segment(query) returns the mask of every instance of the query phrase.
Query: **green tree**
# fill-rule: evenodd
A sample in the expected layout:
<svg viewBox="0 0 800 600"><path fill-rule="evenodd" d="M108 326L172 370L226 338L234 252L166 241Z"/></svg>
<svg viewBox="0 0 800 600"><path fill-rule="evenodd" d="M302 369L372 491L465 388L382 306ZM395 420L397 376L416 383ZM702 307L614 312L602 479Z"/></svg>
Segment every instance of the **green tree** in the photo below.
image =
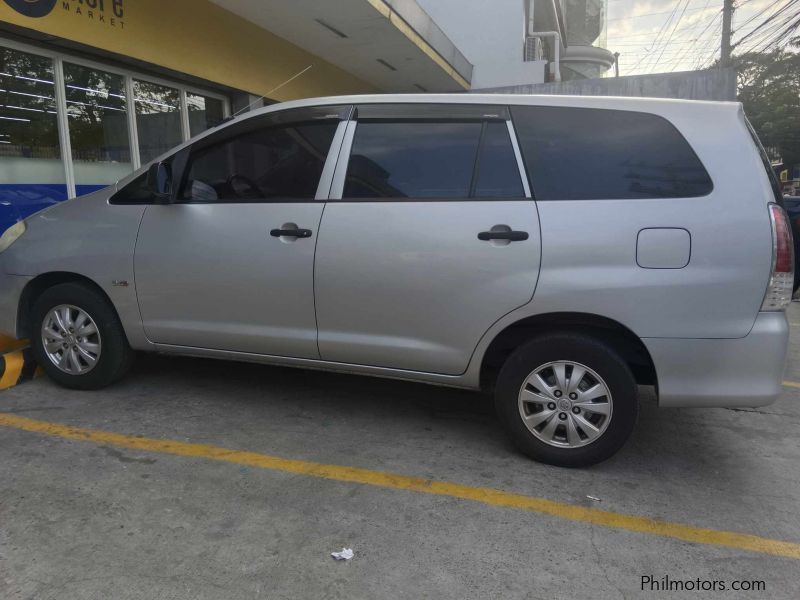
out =
<svg viewBox="0 0 800 600"><path fill-rule="evenodd" d="M758 134L763 144L774 157L781 157L786 165L800 164L800 54L785 49L762 53L748 53L733 57L738 76L738 98L743 104L748 118Z"/></svg>

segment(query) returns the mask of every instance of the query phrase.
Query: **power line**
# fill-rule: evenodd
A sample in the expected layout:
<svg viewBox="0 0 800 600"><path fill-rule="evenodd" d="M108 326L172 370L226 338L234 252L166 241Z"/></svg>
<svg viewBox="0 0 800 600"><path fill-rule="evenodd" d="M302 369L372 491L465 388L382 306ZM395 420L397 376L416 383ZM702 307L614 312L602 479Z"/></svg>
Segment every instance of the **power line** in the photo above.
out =
<svg viewBox="0 0 800 600"><path fill-rule="evenodd" d="M683 0L678 0L666 22L659 31L649 48L645 48L643 52L627 52L640 58L630 70L645 70L651 73L661 64L665 56L669 57L665 63L672 72L680 66L682 61L704 36L706 32L714 23L715 19L719 18L720 13L716 12L706 21L700 20L695 23L690 24L688 28L681 28L680 24L684 21L685 14L692 11L707 11L711 0L705 0L703 6L690 9L690 4L688 0L682 5ZM641 48L643 44L630 43L626 45ZM674 17L678 9L682 10L673 23ZM697 30L705 24L699 35L694 35ZM637 35L652 35L652 31ZM670 32L666 39L662 39L668 30ZM685 37L674 37L679 33ZM676 50L675 46L679 46Z"/></svg>
<svg viewBox="0 0 800 600"><path fill-rule="evenodd" d="M698 42L706 33L720 15L718 11L707 21L706 25L700 33L696 36L695 41ZM677 69L677 65L679 65L693 47L688 45L675 63L673 70ZM694 32L703 24L699 21L691 31ZM708 8L711 0L707 0L704 10Z"/></svg>
<svg viewBox="0 0 800 600"><path fill-rule="evenodd" d="M695 65L695 69L701 69L709 67L713 64L720 49L719 46L718 41L721 35L723 26L721 18L719 24L714 29L713 34L705 45L698 54L702 56L702 53L710 51L705 59L699 58Z"/></svg>
<svg viewBox="0 0 800 600"><path fill-rule="evenodd" d="M796 11L784 16L783 20L777 23L773 22L792 8L796 7L800 4L800 0L787 0L786 3L749 32L733 44L733 48L736 48L748 40L756 36L758 43L768 39L769 43L762 48L762 50L794 32L796 25L792 28L792 23L800 14L800 12ZM750 51L752 51L757 46L751 46ZM774 36L775 32L779 32L779 36Z"/></svg>
<svg viewBox="0 0 800 600"><path fill-rule="evenodd" d="M650 66L651 71L655 69L660 61L663 55L665 50L669 44L682 19L686 12L690 0L688 0L684 6L683 10L677 19L670 35L666 41L663 45L661 53L651 67Z"/></svg>
<svg viewBox="0 0 800 600"><path fill-rule="evenodd" d="M655 16L667 14L671 14L672 11L666 11L662 12L648 13L629 15L629 16L606 19L608 22L615 21L625 20ZM697 7L695 8L691 8L686 12L691 12L705 9ZM687 9L689 4L687 1Z"/></svg>
<svg viewBox="0 0 800 600"><path fill-rule="evenodd" d="M780 5L780 1L775 3L769 4L760 11L754 14L737 28L732 33L738 33L739 29L743 28L772 9L776 8Z"/></svg>
<svg viewBox="0 0 800 600"><path fill-rule="evenodd" d="M618 36L614 36L614 39L630 39L628 38L647 36L652 37L655 31L649 31L641 32L639 33L622 35Z"/></svg>
<svg viewBox="0 0 800 600"><path fill-rule="evenodd" d="M667 14L666 18L657 30L630 32L612 39L624 40L610 45L626 49L620 59L623 64L632 63L625 70L629 73L653 72L657 68L673 71L681 68L687 60L693 61L695 68L704 68L713 64L717 56L722 28L720 20L721 11L715 11L711 18L692 19L687 26L688 13L695 11L707 11L713 0L705 0L702 6L692 7L690 0L677 0L670 11L649 14ZM761 7L752 0L738 0L736 17L741 16L742 20L734 23L732 37L736 39L732 46L736 54L767 51L785 46L800 31L800 0L780 0Z"/></svg>
<svg viewBox="0 0 800 600"><path fill-rule="evenodd" d="M680 6L681 0L677 0L672 12L666 20L659 31L651 46L647 51L648 53L653 51L664 33L668 27L672 19L676 13L679 6ZM635 70L643 61L645 57L642 57L631 70Z"/></svg>

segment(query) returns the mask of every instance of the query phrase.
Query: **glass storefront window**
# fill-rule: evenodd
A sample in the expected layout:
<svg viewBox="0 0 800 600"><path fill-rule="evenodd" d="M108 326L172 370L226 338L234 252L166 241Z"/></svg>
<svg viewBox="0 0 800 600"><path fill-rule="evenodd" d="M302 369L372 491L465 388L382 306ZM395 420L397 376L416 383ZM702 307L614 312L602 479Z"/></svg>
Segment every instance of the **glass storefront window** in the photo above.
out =
<svg viewBox="0 0 800 600"><path fill-rule="evenodd" d="M223 103L221 100L187 92L187 105L190 129L190 136L194 137L206 130L220 124L224 119Z"/></svg>
<svg viewBox="0 0 800 600"><path fill-rule="evenodd" d="M182 142L180 103L180 94L179 90L153 83L137 80L133 81L138 139L141 163L145 164Z"/></svg>
<svg viewBox="0 0 800 600"><path fill-rule="evenodd" d="M190 91L179 82L152 83L137 76L75 58L13 42L0 39L0 235L9 226L52 204L97 190L122 178L138 167L171 150L185 140L221 123L228 108L226 101L210 92ZM62 133L68 136L71 154L62 157ZM57 85L63 72L63 88ZM138 136L138 149L132 142ZM182 110L184 93L186 108Z"/></svg>
<svg viewBox="0 0 800 600"><path fill-rule="evenodd" d="M127 116L127 105L125 93L125 82L123 76L64 62L65 94L72 156L77 196L89 193L116 181L128 174L132 169Z"/></svg>
<svg viewBox="0 0 800 600"><path fill-rule="evenodd" d="M49 205L68 198L64 165L61 157L56 106L53 63L51 59L6 48L0 47L0 233L12 224Z"/></svg>

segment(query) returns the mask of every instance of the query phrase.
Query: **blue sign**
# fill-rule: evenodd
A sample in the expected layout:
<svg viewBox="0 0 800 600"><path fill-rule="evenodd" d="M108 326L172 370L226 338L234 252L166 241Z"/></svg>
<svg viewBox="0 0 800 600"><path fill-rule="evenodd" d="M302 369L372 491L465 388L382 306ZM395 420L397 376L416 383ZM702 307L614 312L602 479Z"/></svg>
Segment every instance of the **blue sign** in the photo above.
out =
<svg viewBox="0 0 800 600"><path fill-rule="evenodd" d="M6 4L24 16L36 18L43 17L49 14L55 6L57 0L5 0Z"/></svg>

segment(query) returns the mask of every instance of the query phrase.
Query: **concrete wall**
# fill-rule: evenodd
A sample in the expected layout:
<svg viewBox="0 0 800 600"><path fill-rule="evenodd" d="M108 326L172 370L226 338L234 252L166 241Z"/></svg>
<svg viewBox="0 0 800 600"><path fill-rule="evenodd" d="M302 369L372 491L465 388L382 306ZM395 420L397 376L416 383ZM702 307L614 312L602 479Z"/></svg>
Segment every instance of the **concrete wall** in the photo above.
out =
<svg viewBox="0 0 800 600"><path fill-rule="evenodd" d="M471 81L472 89L544 82L544 63L538 64L524 62L525 17L522 0L416 0L419 6L426 11L474 66ZM554 24L546 29L555 29Z"/></svg>
<svg viewBox="0 0 800 600"><path fill-rule="evenodd" d="M734 68L631 76L615 78L589 79L555 83L534 84L476 89L470 91L484 93L514 93L525 94L648 97L732 101L736 99L736 74Z"/></svg>
<svg viewBox="0 0 800 600"><path fill-rule="evenodd" d="M473 65L462 52L459 46L453 42L437 23L416 0L382 0L387 4L410 25L412 29L422 36L424 40L450 64L456 72L462 76L468 82L472 80L473 72Z"/></svg>
<svg viewBox="0 0 800 600"><path fill-rule="evenodd" d="M473 88L492 88L496 86L530 85L532 81L544 82L547 61L529 61L525 62L521 60L514 62L510 61L503 64L502 68L498 68L499 65L480 63L475 66L472 80Z"/></svg>

